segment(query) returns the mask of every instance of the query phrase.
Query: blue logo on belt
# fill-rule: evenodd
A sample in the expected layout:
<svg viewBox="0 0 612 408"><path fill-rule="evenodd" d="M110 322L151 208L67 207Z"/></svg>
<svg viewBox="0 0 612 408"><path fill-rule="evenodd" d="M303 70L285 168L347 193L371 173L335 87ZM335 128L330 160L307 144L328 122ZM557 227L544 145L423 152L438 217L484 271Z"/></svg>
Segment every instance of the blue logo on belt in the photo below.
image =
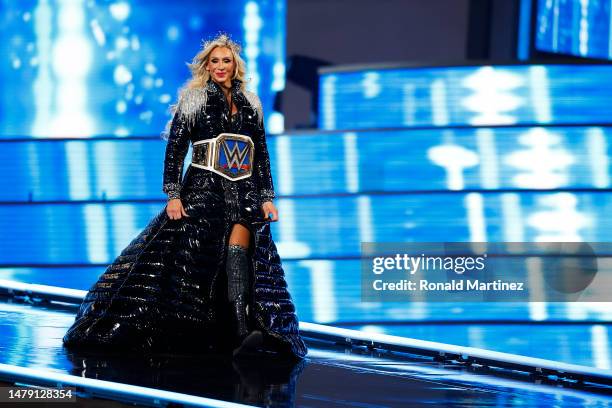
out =
<svg viewBox="0 0 612 408"><path fill-rule="evenodd" d="M219 157L219 166L229 175L233 175L237 176L250 171L251 165L250 160L250 145L245 142L236 140L226 139L221 144L222 148Z"/></svg>

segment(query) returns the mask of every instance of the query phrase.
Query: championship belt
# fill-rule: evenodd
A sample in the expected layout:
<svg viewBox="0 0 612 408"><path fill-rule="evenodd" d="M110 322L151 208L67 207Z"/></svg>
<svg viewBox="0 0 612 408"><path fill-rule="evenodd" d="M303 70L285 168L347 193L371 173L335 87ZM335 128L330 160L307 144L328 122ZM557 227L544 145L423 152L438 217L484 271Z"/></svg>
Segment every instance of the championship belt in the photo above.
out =
<svg viewBox="0 0 612 408"><path fill-rule="evenodd" d="M198 141L193 143L192 166L208 170L220 175L232 181L240 180L251 176L253 168L254 144L250 137L244 135L227 133L223 133L212 139Z"/></svg>

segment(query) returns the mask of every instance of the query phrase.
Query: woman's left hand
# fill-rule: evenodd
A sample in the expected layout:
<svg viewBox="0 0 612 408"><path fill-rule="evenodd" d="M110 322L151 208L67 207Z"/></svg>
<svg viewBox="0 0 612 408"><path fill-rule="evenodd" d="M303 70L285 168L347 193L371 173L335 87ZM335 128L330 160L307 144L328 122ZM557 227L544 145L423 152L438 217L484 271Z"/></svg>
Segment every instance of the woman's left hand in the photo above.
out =
<svg viewBox="0 0 612 408"><path fill-rule="evenodd" d="M262 204L262 210L264 214L264 219L268 221L274 222L278 221L278 211L274 205L271 201L267 201Z"/></svg>

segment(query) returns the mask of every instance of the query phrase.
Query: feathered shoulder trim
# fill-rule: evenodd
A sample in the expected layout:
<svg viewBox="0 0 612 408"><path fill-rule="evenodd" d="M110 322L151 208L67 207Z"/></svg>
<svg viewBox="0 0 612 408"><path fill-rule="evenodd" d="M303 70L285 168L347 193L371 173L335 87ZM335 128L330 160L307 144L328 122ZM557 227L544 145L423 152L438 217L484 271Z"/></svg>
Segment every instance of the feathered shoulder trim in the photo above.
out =
<svg viewBox="0 0 612 408"><path fill-rule="evenodd" d="M255 93L248 91L243 91L244 95L247 100L251 106L255 109L258 115L258 120L261 127L263 124L263 108L260 99Z"/></svg>
<svg viewBox="0 0 612 408"><path fill-rule="evenodd" d="M166 139L169 137L172 121L177 118L184 122L190 129L196 124L198 113L199 113L206 109L208 96L205 88L186 88L180 92L177 104L171 106L170 110L172 117L167 123L164 131L161 135Z"/></svg>
<svg viewBox="0 0 612 408"><path fill-rule="evenodd" d="M206 109L206 107L208 96L205 88L186 88L181 94L178 101L175 114L179 115L190 127L194 126L197 120L197 115Z"/></svg>

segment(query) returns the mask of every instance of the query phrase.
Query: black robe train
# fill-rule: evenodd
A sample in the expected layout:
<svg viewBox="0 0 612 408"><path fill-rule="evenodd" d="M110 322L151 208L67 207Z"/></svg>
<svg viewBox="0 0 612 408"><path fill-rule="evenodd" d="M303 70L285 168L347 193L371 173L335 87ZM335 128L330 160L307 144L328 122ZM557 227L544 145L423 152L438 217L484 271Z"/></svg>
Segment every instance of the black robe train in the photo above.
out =
<svg viewBox="0 0 612 408"><path fill-rule="evenodd" d="M245 225L251 232L249 253L251 282L249 312L252 328L260 329L264 334L266 348L291 357L302 358L307 354L307 349L299 333L294 304L288 291L281 262L268 223L264 222L260 205L274 196L260 100L255 94L241 90L240 81L234 80L232 88L232 98L239 111L231 116L229 105L219 85L210 80L204 88L186 90L180 99L170 127L164 162L163 189L171 199L180 197L188 217L170 221L164 208L122 252L90 289L79 309L75 321L63 338L65 346L88 346L147 352L217 351L236 346L228 299L225 266L227 244L232 226L237 223ZM255 147L252 177L232 182L210 171L190 165L181 182L184 159L190 143L215 137L224 132L250 136Z"/></svg>

